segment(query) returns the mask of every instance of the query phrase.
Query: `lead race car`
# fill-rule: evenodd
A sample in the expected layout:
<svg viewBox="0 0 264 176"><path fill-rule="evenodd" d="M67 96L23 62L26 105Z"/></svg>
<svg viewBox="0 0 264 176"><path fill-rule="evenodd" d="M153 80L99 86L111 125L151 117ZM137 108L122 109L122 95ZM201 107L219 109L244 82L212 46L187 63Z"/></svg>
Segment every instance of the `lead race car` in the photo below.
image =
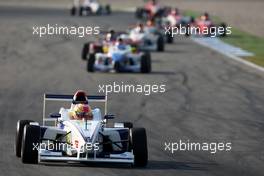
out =
<svg viewBox="0 0 264 176"><path fill-rule="evenodd" d="M43 124L41 127L38 123L31 120L19 120L17 123L17 127L15 149L16 156L21 158L23 163L27 163L34 164L44 162L55 161L68 162L66 161L77 162L100 162L125 163L139 167L143 167L147 165L148 160L147 139L145 128L134 128L132 123L127 122L123 123L115 123L113 127L107 127L109 119L113 119L115 116L107 114L107 96L88 96L82 91L78 91L73 95L44 94L43 117ZM105 110L105 115L101 116L101 110L97 108L91 110L92 118L88 120L84 118L80 120L72 119L69 114L76 106L87 105L91 102L100 102L104 103ZM62 107L58 113L52 113L49 117L45 117L46 101L72 101L71 108L67 109ZM81 112L75 113L79 115L83 115ZM53 124L53 126L48 126L49 122Z"/></svg>

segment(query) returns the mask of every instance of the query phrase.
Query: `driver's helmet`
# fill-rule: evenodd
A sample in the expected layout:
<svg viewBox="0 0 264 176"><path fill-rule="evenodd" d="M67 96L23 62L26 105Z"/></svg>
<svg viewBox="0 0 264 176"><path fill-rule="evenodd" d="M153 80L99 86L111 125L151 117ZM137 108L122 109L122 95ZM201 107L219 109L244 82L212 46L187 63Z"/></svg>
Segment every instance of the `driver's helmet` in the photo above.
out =
<svg viewBox="0 0 264 176"><path fill-rule="evenodd" d="M175 15L173 16L179 15L179 9L177 8L175 8L171 10L171 15Z"/></svg>
<svg viewBox="0 0 264 176"><path fill-rule="evenodd" d="M151 0L150 3L153 3L151 4L156 5L157 3L157 1L155 0Z"/></svg>
<svg viewBox="0 0 264 176"><path fill-rule="evenodd" d="M109 41L110 42L115 40L115 31L112 29L110 29L106 35L106 41Z"/></svg>
<svg viewBox="0 0 264 176"><path fill-rule="evenodd" d="M210 20L209 14L206 12L201 16L201 20L203 21L207 21Z"/></svg>
<svg viewBox="0 0 264 176"><path fill-rule="evenodd" d="M84 119L88 120L92 120L93 118L91 107L87 104L77 104L73 109L72 116L71 118L75 120L80 120Z"/></svg>
<svg viewBox="0 0 264 176"><path fill-rule="evenodd" d="M152 27L155 26L155 22L154 19L151 19L147 20L146 24L148 27Z"/></svg>
<svg viewBox="0 0 264 176"><path fill-rule="evenodd" d="M73 105L78 104L88 104L88 100L86 92L82 90L78 90L74 95L73 97L72 104L75 104Z"/></svg>
<svg viewBox="0 0 264 176"><path fill-rule="evenodd" d="M142 23L138 23L136 29L136 31L140 33L144 33L144 24Z"/></svg>
<svg viewBox="0 0 264 176"><path fill-rule="evenodd" d="M124 41L120 36L117 40L116 44L115 44L118 49L121 50L125 50L126 49L126 45Z"/></svg>

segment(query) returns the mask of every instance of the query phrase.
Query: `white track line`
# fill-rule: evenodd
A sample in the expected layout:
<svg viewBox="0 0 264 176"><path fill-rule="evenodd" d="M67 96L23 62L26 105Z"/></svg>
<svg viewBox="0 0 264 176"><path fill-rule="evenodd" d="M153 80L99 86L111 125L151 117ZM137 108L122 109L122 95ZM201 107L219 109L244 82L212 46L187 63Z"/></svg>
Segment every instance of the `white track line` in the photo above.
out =
<svg viewBox="0 0 264 176"><path fill-rule="evenodd" d="M211 45L206 44L202 42L200 42L192 38L191 37L192 41L193 41L198 44L213 50L217 52L234 60L248 66L258 70L259 71L263 72L264 74L264 68L253 63L243 59L233 54L225 52L223 52L216 48L211 46Z"/></svg>

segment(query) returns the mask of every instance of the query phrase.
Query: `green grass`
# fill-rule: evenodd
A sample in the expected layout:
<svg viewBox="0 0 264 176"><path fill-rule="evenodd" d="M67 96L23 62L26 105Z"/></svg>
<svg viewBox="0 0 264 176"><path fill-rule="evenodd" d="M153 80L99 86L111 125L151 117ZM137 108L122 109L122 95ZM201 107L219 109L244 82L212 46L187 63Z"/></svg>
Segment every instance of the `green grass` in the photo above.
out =
<svg viewBox="0 0 264 176"><path fill-rule="evenodd" d="M245 57L244 59L254 63L261 66L264 66L264 39L260 37L255 36L246 32L244 32L232 26L232 34L225 37L219 38L222 40L227 43L241 48L247 51L254 53L254 56L250 57ZM182 14L189 16L197 17L201 15L201 13L193 11L186 11ZM218 17L213 16L212 19L215 23L219 23L222 22L220 18Z"/></svg>

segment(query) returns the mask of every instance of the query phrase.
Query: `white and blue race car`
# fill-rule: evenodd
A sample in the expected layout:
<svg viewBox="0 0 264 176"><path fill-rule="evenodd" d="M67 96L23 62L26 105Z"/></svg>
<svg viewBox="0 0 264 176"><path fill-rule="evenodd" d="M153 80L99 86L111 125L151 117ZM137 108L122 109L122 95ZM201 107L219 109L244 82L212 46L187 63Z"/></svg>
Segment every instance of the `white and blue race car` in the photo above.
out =
<svg viewBox="0 0 264 176"><path fill-rule="evenodd" d="M143 29L139 29L138 27L128 31L128 33L121 34L120 36L122 39L135 46L137 46L138 49L142 51L154 51L163 52L165 49L165 44L166 40L165 40L163 35L157 28L153 27L146 27L146 25Z"/></svg>
<svg viewBox="0 0 264 176"><path fill-rule="evenodd" d="M73 5L71 9L71 15L73 16L77 14L78 11L80 17L81 16L87 16L92 14L101 15L105 14L107 15L111 14L111 6L108 4L104 6L100 4L97 0L73 0Z"/></svg>
<svg viewBox="0 0 264 176"><path fill-rule="evenodd" d="M17 123L17 127L15 149L16 156L21 158L23 163L37 164L37 163L53 161L68 162L97 162L126 163L139 167L143 167L147 165L148 159L147 138L145 128L133 128L133 124L128 122L122 123L115 123L113 127L108 127L107 119L113 119L114 115L107 115L107 96L85 96L85 98L77 97L77 99L83 99L88 98L89 102L101 102L105 103L105 115L101 116L101 110L97 108L92 110L93 116L93 120L70 120L68 113L70 109L61 108L58 113L52 113L49 117L45 117L46 101L72 101L72 105L79 103L73 95L66 95L44 94L43 117L43 124L42 126L38 123L31 120L19 120ZM53 126L49 126L52 122Z"/></svg>
<svg viewBox="0 0 264 176"><path fill-rule="evenodd" d="M109 44L109 45L102 48L103 52L101 52L93 53L89 54L89 58L87 61L87 71L90 72L98 71L105 72L113 71L118 72L133 72L150 73L151 71L151 56L149 52L145 52L137 51L137 48L133 47L130 44L118 45L114 44Z"/></svg>

